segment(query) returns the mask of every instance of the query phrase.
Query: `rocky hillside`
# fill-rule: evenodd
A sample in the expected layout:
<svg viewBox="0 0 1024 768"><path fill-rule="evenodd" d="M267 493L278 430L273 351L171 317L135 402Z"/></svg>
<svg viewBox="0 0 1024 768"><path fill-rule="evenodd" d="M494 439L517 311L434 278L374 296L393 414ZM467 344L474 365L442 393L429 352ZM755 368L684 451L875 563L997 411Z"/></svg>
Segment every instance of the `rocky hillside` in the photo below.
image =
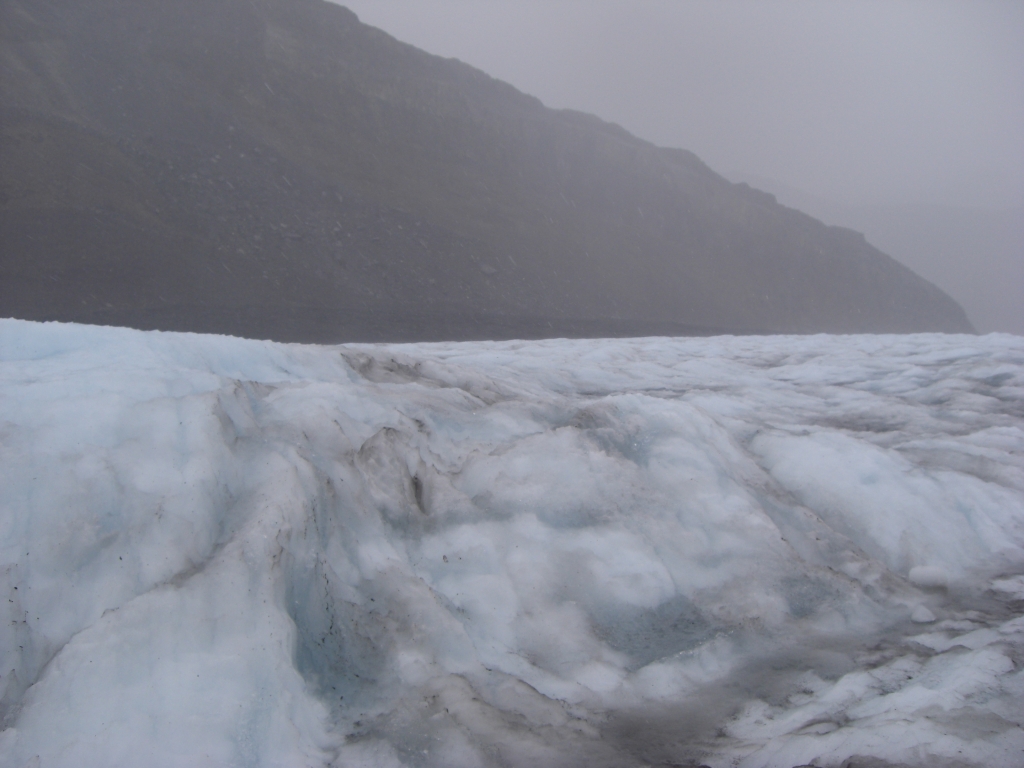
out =
<svg viewBox="0 0 1024 768"><path fill-rule="evenodd" d="M358 21L342 6L312 0L4 0L0 19L0 316L75 321L309 341L388 340L751 332L971 331L966 315L952 299L851 232L822 224L745 185L732 185L686 151L658 148L590 115L554 110L465 64L428 55Z"/></svg>

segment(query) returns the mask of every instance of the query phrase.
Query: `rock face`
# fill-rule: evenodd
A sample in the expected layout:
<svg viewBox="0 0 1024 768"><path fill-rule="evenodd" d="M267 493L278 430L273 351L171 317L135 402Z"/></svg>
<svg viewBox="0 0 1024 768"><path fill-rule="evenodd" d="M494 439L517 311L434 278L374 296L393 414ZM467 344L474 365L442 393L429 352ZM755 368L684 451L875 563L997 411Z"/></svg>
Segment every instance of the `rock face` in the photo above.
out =
<svg viewBox="0 0 1024 768"><path fill-rule="evenodd" d="M874 248L853 231L828 226L776 203L774 197L720 178L691 153L655 147L589 115L553 109L458 61L428 55L358 21L346 8L315 0L4 0L0 16L0 315L308 341L449 339L745 332L892 332L973 330L959 306L941 291Z"/></svg>

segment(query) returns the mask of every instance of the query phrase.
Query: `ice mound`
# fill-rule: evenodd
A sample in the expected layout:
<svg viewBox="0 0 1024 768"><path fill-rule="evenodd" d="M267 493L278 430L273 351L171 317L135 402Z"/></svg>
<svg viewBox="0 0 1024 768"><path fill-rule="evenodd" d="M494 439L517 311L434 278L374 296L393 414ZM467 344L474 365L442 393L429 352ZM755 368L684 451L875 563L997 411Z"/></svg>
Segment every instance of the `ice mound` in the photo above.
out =
<svg viewBox="0 0 1024 768"><path fill-rule="evenodd" d="M0 637L0 766L783 766L1020 766L1024 758L1024 341L1012 336L848 336L608 340L315 347L200 336L3 320L0 327L0 588L6 599Z"/></svg>

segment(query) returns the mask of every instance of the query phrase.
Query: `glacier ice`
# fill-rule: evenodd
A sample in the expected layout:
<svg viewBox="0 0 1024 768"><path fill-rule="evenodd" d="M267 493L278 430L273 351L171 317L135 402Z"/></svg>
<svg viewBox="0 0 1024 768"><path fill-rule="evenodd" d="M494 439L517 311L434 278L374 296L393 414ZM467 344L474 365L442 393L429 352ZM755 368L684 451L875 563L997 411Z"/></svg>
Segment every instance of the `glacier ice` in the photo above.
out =
<svg viewBox="0 0 1024 768"><path fill-rule="evenodd" d="M1024 339L1005 335L738 337L312 347L219 337L0 320L0 589L5 597L0 635L0 766L780 766L815 765L1020 766L1024 754Z"/></svg>

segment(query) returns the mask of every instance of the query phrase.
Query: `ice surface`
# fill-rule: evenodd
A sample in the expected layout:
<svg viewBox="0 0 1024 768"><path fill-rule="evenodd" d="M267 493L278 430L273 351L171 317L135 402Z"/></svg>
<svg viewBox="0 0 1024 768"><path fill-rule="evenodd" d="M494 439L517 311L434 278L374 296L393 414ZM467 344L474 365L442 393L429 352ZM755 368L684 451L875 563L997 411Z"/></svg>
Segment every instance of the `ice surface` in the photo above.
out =
<svg viewBox="0 0 1024 768"><path fill-rule="evenodd" d="M0 588L6 597L0 630L1 765L6 766L776 766L1021 766L1024 752L1024 339L1010 336L745 337L310 347L216 337L0 320Z"/></svg>

